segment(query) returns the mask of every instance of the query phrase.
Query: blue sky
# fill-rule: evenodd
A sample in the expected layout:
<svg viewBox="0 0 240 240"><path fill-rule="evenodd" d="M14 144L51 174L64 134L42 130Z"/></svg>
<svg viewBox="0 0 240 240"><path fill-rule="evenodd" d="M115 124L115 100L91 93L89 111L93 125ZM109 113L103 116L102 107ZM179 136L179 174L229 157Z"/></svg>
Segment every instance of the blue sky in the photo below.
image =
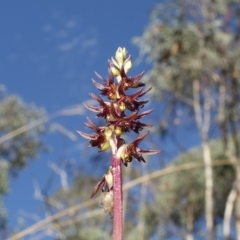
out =
<svg viewBox="0 0 240 240"><path fill-rule="evenodd" d="M131 39L142 34L148 23L151 8L157 1L153 0L143 1L116 1L83 1L77 0L65 1L61 0L55 1L43 0L39 1L21 0L4 1L0 0L0 83L6 86L9 93L19 95L27 102L32 102L39 106L44 107L49 114L63 108L81 103L89 98L88 92L95 91L90 78L95 78L94 70L106 77L107 73L107 61L115 52L118 46L126 47L135 60L139 53L137 47L133 45ZM27 168L20 173L18 177L11 182L11 190L4 200L8 209L10 224L14 225L18 216L21 215L21 211L28 213L36 213L41 202L34 200L33 180L37 180L40 186L44 185L50 173L49 162L54 161L65 154L73 158L79 158L83 141L78 136L75 142L66 142L61 134L57 133L51 135L46 138L47 143L54 148L49 154L42 154L37 161L31 162ZM82 121L86 118L82 116L73 116L71 117L60 117L54 121L62 124L65 128L74 133L76 129L82 128ZM132 75L140 72L144 69L138 65L132 69ZM68 147L68 152L64 153L61 149L65 143ZM56 186L60 182L56 177Z"/></svg>
<svg viewBox="0 0 240 240"><path fill-rule="evenodd" d="M1 24L0 28L1 38L0 75L2 83L8 88L9 92L19 94L26 101L34 102L38 105L45 107L50 112L54 111L66 106L80 102L87 97L87 94L92 86L89 83L95 69L102 74L106 74L106 63L108 58L113 55L118 46L125 46L135 58L138 54L138 50L131 42L131 38L137 35L141 35L148 21L150 8L157 1L146 1L142 3L138 1L113 1L104 3L99 1L26 1L0 1L0 18Z"/></svg>

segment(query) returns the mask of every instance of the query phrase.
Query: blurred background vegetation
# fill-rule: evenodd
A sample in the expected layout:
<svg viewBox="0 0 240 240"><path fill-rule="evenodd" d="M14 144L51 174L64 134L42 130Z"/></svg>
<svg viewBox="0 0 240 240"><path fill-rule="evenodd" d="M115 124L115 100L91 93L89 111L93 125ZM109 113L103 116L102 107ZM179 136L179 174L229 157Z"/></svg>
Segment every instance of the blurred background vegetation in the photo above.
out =
<svg viewBox="0 0 240 240"><path fill-rule="evenodd" d="M171 162L162 162L160 157L155 157L145 164L133 164L124 170L124 199L125 239L187 239L240 239L240 140L239 136L240 102L240 0L191 1L185 0L161 1L152 8L149 24L142 35L133 38L133 42L139 49L139 61L147 61L152 68L144 75L143 83L154 88L148 94L155 109L154 117L148 121L153 123L152 136L147 144L159 146L162 141L173 141L179 153ZM99 180L99 176L91 174L91 169L83 165L79 173L69 185L66 180L66 174L72 174L67 170L68 165L51 164L51 167L61 180L61 187L51 194L46 191L36 194L42 201L42 211L46 212L46 218L23 230L7 229L6 210L2 203L1 198L8 190L9 178L15 175L28 164L28 160L34 158L39 152L47 149L41 139L41 134L47 134L52 127L41 123L27 131L12 137L0 144L0 222L3 238L12 235L9 239L22 239L29 234L42 240L48 234L54 239L83 240L111 239L111 217L98 206L99 198L89 199L93 187ZM0 139L17 129L47 115L44 110L23 102L19 97L6 94L2 89L0 107ZM105 159L109 157L108 153L86 156L84 151L80 154L89 159L89 163L108 168ZM197 142L198 146L190 150L191 142Z"/></svg>

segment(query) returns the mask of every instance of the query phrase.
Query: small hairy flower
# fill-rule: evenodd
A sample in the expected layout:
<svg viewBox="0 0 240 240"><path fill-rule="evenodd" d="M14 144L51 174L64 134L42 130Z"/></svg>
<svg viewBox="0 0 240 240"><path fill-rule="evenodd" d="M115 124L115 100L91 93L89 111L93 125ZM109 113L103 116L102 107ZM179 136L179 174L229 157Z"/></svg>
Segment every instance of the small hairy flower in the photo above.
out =
<svg viewBox="0 0 240 240"><path fill-rule="evenodd" d="M99 204L103 209L105 213L112 213L113 211L113 192L112 190L108 192L102 192L100 196L100 199Z"/></svg>

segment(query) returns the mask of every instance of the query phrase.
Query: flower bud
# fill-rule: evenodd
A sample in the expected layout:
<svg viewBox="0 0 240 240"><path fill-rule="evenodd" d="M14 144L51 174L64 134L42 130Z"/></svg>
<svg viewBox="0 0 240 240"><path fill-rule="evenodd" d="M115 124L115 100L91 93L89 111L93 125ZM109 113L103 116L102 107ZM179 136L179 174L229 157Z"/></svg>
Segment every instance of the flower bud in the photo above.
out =
<svg viewBox="0 0 240 240"><path fill-rule="evenodd" d="M107 172L104 176L107 183L109 189L111 189L113 186L113 179L112 170L112 166L110 166Z"/></svg>
<svg viewBox="0 0 240 240"><path fill-rule="evenodd" d="M120 83L122 79L121 75L118 75L117 77L116 75L116 79L118 83Z"/></svg>
<svg viewBox="0 0 240 240"><path fill-rule="evenodd" d="M120 72L118 68L112 66L110 69L113 75L116 76L120 75Z"/></svg>
<svg viewBox="0 0 240 240"><path fill-rule="evenodd" d="M108 99L115 100L117 99L117 93L109 93L108 97L110 98Z"/></svg>
<svg viewBox="0 0 240 240"><path fill-rule="evenodd" d="M116 52L115 57L117 61L120 68L121 68L123 64L126 59L127 52L125 48L123 48L119 47Z"/></svg>
<svg viewBox="0 0 240 240"><path fill-rule="evenodd" d="M126 74L130 69L131 69L132 65L131 57L130 57L127 59L126 60L124 63L124 70Z"/></svg>
<svg viewBox="0 0 240 240"><path fill-rule="evenodd" d="M100 144L100 151L104 151L108 149L110 146L109 141L106 141Z"/></svg>
<svg viewBox="0 0 240 240"><path fill-rule="evenodd" d="M126 106L124 102L122 102L119 104L119 108L122 112L126 110Z"/></svg>
<svg viewBox="0 0 240 240"><path fill-rule="evenodd" d="M123 131L121 127L117 126L115 129L115 132L116 136L120 136L121 135Z"/></svg>
<svg viewBox="0 0 240 240"><path fill-rule="evenodd" d="M106 118L108 122L113 121L115 120L114 116L112 114L108 114L106 117Z"/></svg>
<svg viewBox="0 0 240 240"><path fill-rule="evenodd" d="M104 131L104 134L107 140L109 140L112 136L112 130L108 127L106 127Z"/></svg>
<svg viewBox="0 0 240 240"><path fill-rule="evenodd" d="M124 163L124 165L128 165L126 163L131 161L131 152L129 152L127 151L128 145L129 144L124 144L118 149L117 153L117 157L122 159L122 160Z"/></svg>

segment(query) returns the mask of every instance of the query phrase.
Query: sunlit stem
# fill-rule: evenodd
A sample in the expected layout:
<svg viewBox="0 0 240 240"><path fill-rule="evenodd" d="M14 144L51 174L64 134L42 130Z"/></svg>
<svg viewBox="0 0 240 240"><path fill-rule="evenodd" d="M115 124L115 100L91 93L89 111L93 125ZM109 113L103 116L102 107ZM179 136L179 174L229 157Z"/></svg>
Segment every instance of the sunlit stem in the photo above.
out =
<svg viewBox="0 0 240 240"><path fill-rule="evenodd" d="M122 185L122 177L121 164L121 160L115 155L117 154L113 154L112 157L112 162L113 182L113 240L123 240L123 204Z"/></svg>

